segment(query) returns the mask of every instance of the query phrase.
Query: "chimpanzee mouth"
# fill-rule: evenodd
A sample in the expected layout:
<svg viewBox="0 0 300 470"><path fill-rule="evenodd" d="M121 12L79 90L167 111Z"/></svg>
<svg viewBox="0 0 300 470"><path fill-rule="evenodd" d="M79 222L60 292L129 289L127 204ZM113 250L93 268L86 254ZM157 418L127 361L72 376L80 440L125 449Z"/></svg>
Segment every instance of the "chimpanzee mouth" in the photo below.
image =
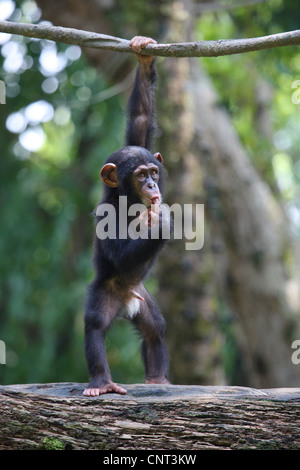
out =
<svg viewBox="0 0 300 470"><path fill-rule="evenodd" d="M161 201L161 199L159 195L157 195L151 198L145 198L143 199L143 203L148 209L151 208L151 205L160 205Z"/></svg>
<svg viewBox="0 0 300 470"><path fill-rule="evenodd" d="M151 199L151 204L157 205L155 204L160 204L160 200L159 196L157 196Z"/></svg>

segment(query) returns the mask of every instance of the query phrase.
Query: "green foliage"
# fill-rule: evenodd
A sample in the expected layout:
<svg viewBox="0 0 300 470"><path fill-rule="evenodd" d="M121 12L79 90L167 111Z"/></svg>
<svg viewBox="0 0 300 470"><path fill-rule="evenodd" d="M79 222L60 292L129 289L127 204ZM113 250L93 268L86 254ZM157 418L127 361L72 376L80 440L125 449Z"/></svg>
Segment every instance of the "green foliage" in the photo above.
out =
<svg viewBox="0 0 300 470"><path fill-rule="evenodd" d="M43 450L65 450L65 445L58 439L52 436L51 437L45 438L43 441Z"/></svg>
<svg viewBox="0 0 300 470"><path fill-rule="evenodd" d="M149 36L155 38L159 38L165 31L165 19L169 17L171 12L173 2L170 0L149 0L146 2L142 2L139 0L116 0L108 13L110 20L116 29L120 31L121 36L130 39L135 35L140 35ZM144 20L141 25L141 18L145 19Z"/></svg>
<svg viewBox="0 0 300 470"><path fill-rule="evenodd" d="M300 78L300 51L298 47L286 47L252 53L223 57L215 59L205 58L203 63L214 81L223 105L231 115L233 123L252 161L273 189L288 201L299 192L299 169L298 158L299 124L299 105L291 100L297 86L292 84ZM299 8L295 2L278 0L272 0L249 8L239 8L225 12L205 15L198 21L196 30L199 39L225 39L255 37L296 29L295 18L299 18ZM283 173L278 171L278 154L285 154L290 163ZM299 210L299 197L292 200L294 206ZM291 172L287 178L287 171Z"/></svg>

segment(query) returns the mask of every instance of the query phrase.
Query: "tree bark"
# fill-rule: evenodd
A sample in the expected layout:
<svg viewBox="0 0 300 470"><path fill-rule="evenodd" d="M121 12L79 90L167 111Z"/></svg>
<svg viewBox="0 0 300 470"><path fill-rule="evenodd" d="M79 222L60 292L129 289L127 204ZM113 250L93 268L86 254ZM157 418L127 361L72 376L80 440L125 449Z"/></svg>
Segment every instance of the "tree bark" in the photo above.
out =
<svg viewBox="0 0 300 470"><path fill-rule="evenodd" d="M147 45L144 49L143 54L148 55L183 58L181 57L215 57L250 52L279 47L295 45L300 45L300 30L296 30L262 37L244 39L205 41L182 43ZM129 44L129 40L107 35L76 29L57 26L40 25L23 23L18 23L7 21L0 21L0 32L22 35L28 37L52 40L59 42L70 44L74 44L82 46L119 52L133 53Z"/></svg>
<svg viewBox="0 0 300 470"><path fill-rule="evenodd" d="M125 385L129 393L125 396L109 394L94 398L85 398L82 394L85 385L74 383L56 384L14 385L0 387L0 450L27 450L50 449L73 450L181 450L185 451L200 450L229 450L250 449L267 450L300 449L299 425L300 415L300 389L258 390L240 387L217 387L154 385Z"/></svg>

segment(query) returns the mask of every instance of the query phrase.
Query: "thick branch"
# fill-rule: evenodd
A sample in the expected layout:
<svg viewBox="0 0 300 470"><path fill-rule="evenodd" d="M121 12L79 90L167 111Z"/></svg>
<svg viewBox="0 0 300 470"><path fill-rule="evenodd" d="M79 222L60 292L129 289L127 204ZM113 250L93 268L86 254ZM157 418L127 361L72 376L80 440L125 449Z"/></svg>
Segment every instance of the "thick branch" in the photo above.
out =
<svg viewBox="0 0 300 470"><path fill-rule="evenodd" d="M169 44L158 44L154 45L150 44L143 50L146 55L151 55L169 57L214 57L256 51L264 49L294 45L300 45L300 30L293 31L261 37L245 39L206 41ZM133 52L129 45L129 40L122 39L117 37L69 28L57 27L41 24L29 24L0 21L0 32L15 34L35 38L46 39L69 44L75 44L80 46L104 49L120 52Z"/></svg>
<svg viewBox="0 0 300 470"><path fill-rule="evenodd" d="M299 429L300 405L299 406L300 389L286 389L261 390L239 387L215 387L135 384L125 386L129 393L125 396L109 394L93 398L85 398L82 394L85 385L73 383L61 384L45 384L0 386L0 450L27 450L50 449L83 450L146 450L190 451L205 450L242 450L246 449L299 450L300 446Z"/></svg>

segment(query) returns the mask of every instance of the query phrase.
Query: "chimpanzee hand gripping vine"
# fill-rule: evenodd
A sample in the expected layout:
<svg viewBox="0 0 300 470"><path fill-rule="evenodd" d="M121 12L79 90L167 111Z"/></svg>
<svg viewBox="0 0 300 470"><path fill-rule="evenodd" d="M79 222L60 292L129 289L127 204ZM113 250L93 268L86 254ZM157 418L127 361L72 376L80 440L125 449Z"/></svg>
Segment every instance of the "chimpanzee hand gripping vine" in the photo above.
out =
<svg viewBox="0 0 300 470"><path fill-rule="evenodd" d="M155 41L151 39L138 36L131 40L131 48L137 55L139 63L134 85L129 101L128 118L126 137L126 146L112 154L106 161L101 171L101 176L104 183L104 193L98 209L104 204L111 204L116 212L116 237L99 238L95 236L94 251L95 279L88 287L85 314L85 350L90 380L88 387L84 392L84 396L96 396L110 392L125 394L126 390L112 381L106 357L105 342L105 335L116 315L124 315L130 319L142 335L142 357L144 362L146 383L168 383L168 355L164 338L165 322L155 302L144 286L143 281L165 241L162 236L151 238L150 231L153 224L162 227L169 215L161 209L164 174L161 153L151 154L151 140L154 129L154 86L157 76L154 57L140 54L144 46ZM137 202L147 207L139 216L140 223L145 225L149 233L149 237L117 237L121 228L118 224L120 207L120 196L127 196L127 209ZM95 222L101 221L101 216L97 216ZM127 227L132 219L128 217Z"/></svg>

